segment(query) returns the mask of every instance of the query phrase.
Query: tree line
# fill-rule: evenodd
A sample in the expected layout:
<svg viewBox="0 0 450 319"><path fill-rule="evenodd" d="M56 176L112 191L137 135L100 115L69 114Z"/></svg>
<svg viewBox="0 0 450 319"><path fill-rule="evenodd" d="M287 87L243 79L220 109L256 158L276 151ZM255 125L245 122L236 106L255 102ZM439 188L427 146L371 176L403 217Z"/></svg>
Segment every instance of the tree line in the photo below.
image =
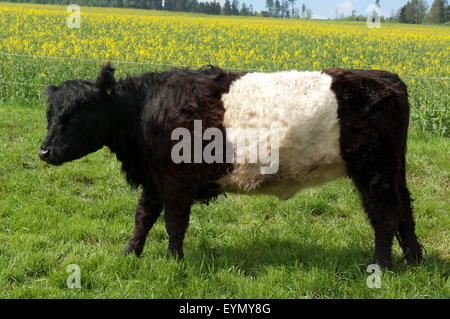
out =
<svg viewBox="0 0 450 319"><path fill-rule="evenodd" d="M226 0L223 5L217 0L208 1L190 0L76 0L76 3L81 6L90 6L113 7L177 11L204 13L208 14L239 15L245 16L260 15L265 17L288 18L312 18L312 13L311 9L307 8L304 3L300 7L296 7L297 0L266 0L266 10L258 13L251 4L247 5L245 1L235 0ZM419 24L424 23L433 23L438 24L450 22L450 7L447 0L434 0L430 8L425 0L410 0L395 13L391 12L391 17L387 19L381 18L382 22L386 20L395 22ZM75 0L5 0L8 2L22 2L44 4L71 4ZM351 16L345 17L336 10L336 19L355 20L366 20L365 15L357 15L354 9ZM375 3L380 8L380 0L376 0Z"/></svg>
<svg viewBox="0 0 450 319"><path fill-rule="evenodd" d="M414 24L429 23L439 24L444 23L450 21L450 7L447 0L434 0L429 11L428 10L429 8L427 2L423 0L411 0L405 5L399 9L394 17L395 20L402 23L410 23Z"/></svg>
<svg viewBox="0 0 450 319"><path fill-rule="evenodd" d="M391 17L387 18L382 16L380 21L387 21L404 23L419 24L426 23L437 24L448 23L450 20L450 7L448 4L448 0L434 0L430 8L425 0L409 0L406 4L397 10L397 12L391 12ZM342 14L338 17L338 13L336 8L336 19L351 20L364 20L368 18L363 15L356 15L356 11L353 9L352 15L344 18ZM374 4L380 8L381 8L380 0L376 0ZM374 16L373 12L372 16Z"/></svg>
<svg viewBox="0 0 450 319"><path fill-rule="evenodd" d="M252 5L247 5L244 0L243 2L236 0L226 0L223 7L218 0L210 1L186 0L75 0L5 0L8 2L21 2L43 4L70 4L75 3L81 6L115 7L122 8L150 9L155 10L181 11L211 14L238 15L243 15L248 16L257 14Z"/></svg>
<svg viewBox="0 0 450 319"><path fill-rule="evenodd" d="M312 14L312 9L306 8L305 4L301 5L301 9L296 7L297 0L266 0L266 11L262 11L260 15L268 17L285 18L311 18Z"/></svg>

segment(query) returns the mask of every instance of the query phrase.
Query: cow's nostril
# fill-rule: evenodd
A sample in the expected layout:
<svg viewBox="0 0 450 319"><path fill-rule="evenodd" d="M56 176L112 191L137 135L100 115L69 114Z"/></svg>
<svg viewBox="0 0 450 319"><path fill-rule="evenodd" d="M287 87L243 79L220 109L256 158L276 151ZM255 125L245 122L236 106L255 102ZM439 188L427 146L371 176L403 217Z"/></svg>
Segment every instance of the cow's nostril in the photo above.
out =
<svg viewBox="0 0 450 319"><path fill-rule="evenodd" d="M38 153L38 154L41 159L45 159L49 157L50 153L50 150L48 149L40 149Z"/></svg>

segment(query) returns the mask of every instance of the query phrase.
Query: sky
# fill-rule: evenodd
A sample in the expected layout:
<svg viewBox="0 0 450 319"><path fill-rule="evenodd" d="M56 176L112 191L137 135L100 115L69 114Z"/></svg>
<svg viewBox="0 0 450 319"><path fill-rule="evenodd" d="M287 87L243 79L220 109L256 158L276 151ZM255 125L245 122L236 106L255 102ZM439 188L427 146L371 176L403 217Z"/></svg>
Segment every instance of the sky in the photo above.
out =
<svg viewBox="0 0 450 319"><path fill-rule="evenodd" d="M305 2L306 7L312 9L313 18L335 18L336 14L336 7L338 7L340 13L344 13L345 16L351 15L352 10L356 10L358 15L359 14L367 15L366 11L369 5L373 4L376 0L297 0L296 6L299 7ZM396 12L401 7L406 4L408 0L380 0L381 8L381 15L388 17L391 16L392 11ZM245 1L248 5L252 4L257 11L265 10L265 0L241 0L239 2ZM428 5L431 6L432 1L428 0ZM225 0L219 0L223 4Z"/></svg>

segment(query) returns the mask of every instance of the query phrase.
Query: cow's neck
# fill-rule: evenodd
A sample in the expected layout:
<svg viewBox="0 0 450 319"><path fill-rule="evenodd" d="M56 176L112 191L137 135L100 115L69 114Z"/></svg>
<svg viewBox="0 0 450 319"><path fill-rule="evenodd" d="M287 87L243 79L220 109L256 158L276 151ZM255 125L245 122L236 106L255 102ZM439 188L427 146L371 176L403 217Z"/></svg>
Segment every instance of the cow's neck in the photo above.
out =
<svg viewBox="0 0 450 319"><path fill-rule="evenodd" d="M143 100L134 95L138 90L130 86L132 83L130 85L119 87L115 93L114 100L111 110L111 115L110 136L109 140L106 144L112 152L116 154L117 158L122 164L122 171L126 173L127 182L134 186L138 186L142 184L141 157L140 141L142 138L142 129L140 121L140 115L142 108ZM132 100L129 96L133 96Z"/></svg>

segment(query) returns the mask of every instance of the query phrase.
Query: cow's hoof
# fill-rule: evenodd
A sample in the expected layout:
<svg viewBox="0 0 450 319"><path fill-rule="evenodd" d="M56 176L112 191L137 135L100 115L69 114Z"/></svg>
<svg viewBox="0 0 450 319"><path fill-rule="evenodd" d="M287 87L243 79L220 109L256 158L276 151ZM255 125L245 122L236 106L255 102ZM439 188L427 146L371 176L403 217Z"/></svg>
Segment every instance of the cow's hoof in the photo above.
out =
<svg viewBox="0 0 450 319"><path fill-rule="evenodd" d="M173 258L177 261L182 261L184 258L184 254L182 250L180 249L178 250L174 249L175 250L170 249L169 250L167 254L167 258L168 260L172 258Z"/></svg>
<svg viewBox="0 0 450 319"><path fill-rule="evenodd" d="M418 265L420 264L422 260L422 256L415 256L413 257L409 255L409 256L407 255L403 261L403 264L406 265L412 265L410 266Z"/></svg>
<svg viewBox="0 0 450 319"><path fill-rule="evenodd" d="M140 256L142 252L142 249L138 249L140 248L135 246L137 245L130 243L123 249L122 254L126 256L132 253L134 253L137 257L141 257Z"/></svg>
<svg viewBox="0 0 450 319"><path fill-rule="evenodd" d="M129 245L128 245L123 249L122 254L126 256L130 254L133 250L133 248Z"/></svg>
<svg viewBox="0 0 450 319"><path fill-rule="evenodd" d="M390 259L380 258L374 258L374 259L373 263L379 265L381 269L382 268L389 270L392 270L392 261Z"/></svg>

